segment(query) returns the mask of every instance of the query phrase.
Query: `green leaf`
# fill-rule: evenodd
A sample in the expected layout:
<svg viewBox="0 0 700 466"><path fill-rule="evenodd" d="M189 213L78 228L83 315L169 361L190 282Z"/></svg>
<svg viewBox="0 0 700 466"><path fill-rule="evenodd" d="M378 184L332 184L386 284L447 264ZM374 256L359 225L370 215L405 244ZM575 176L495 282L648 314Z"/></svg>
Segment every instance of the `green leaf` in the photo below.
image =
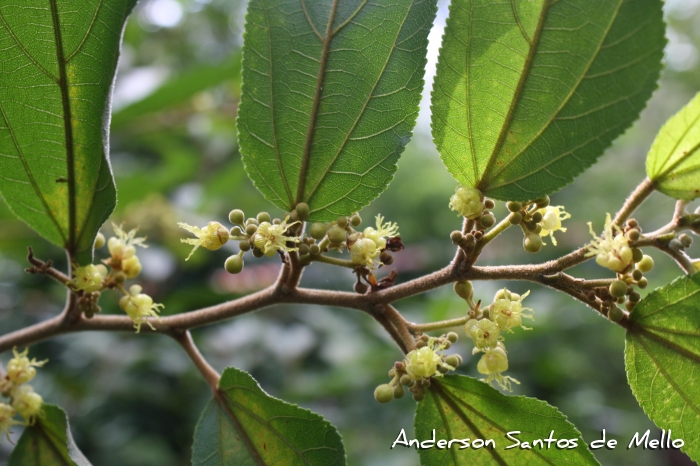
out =
<svg viewBox="0 0 700 466"><path fill-rule="evenodd" d="M625 358L628 381L636 398L647 415L662 429L670 429L674 439L681 438L686 442L682 450L695 461L700 461L700 312L700 272L691 276L680 277L669 284L652 292L639 303L631 313L626 337Z"/></svg>
<svg viewBox="0 0 700 466"><path fill-rule="evenodd" d="M227 81L240 80L241 56L239 52L227 59L214 65L200 65L168 80L151 94L121 109L113 114L111 126L115 129L143 116L155 113L182 103L198 93Z"/></svg>
<svg viewBox="0 0 700 466"><path fill-rule="evenodd" d="M116 205L116 193L108 158L108 129L111 92L123 24L137 0L5 0L0 5L0 61L2 65L0 76L0 192L16 215L51 242L65 248L75 260L82 264L91 262L95 234Z"/></svg>
<svg viewBox="0 0 700 466"><path fill-rule="evenodd" d="M339 466L345 464L344 448L338 431L319 415L267 395L248 373L234 368L226 368L219 382L219 392L205 408L196 427L193 448L193 465L199 466L258 465L274 465Z"/></svg>
<svg viewBox="0 0 700 466"><path fill-rule="evenodd" d="M38 416L34 425L26 428L21 436L10 457L8 466L90 466L89 462L75 444L70 431L66 413L60 408L54 405L44 404L42 408L43 416Z"/></svg>
<svg viewBox="0 0 700 466"><path fill-rule="evenodd" d="M490 0L454 0L451 4L432 94L432 126L435 143L448 170L463 185L477 188L492 198L506 200L527 200L553 193L568 183L596 160L617 136L637 118L656 86L665 42L661 0L513 0L509 2L494 2Z"/></svg>
<svg viewBox="0 0 700 466"><path fill-rule="evenodd" d="M666 122L657 136L648 154L646 164L647 174L658 190L670 196L679 199L690 200L700 197L700 92L688 105Z"/></svg>
<svg viewBox="0 0 700 466"><path fill-rule="evenodd" d="M598 465L578 431L561 412L543 401L522 396L506 396L489 385L470 377L452 375L432 380L430 389L423 400L418 404L415 419L416 438L422 441L431 439L435 428L435 440L470 439L470 448L460 450L461 445L456 443L450 448L419 449L422 466L474 465L550 465L557 464L580 465ZM493 439L496 447L475 448L471 443L476 439ZM557 448L555 441L548 449L546 441L536 445L532 442L537 439L548 439L553 430L552 438L560 440L564 449ZM574 446L572 442L563 442L562 439L576 439L576 447L568 450L563 443ZM518 443L506 437L508 433L523 444L510 449L505 448ZM532 449L522 449L526 441Z"/></svg>
<svg viewBox="0 0 700 466"><path fill-rule="evenodd" d="M238 126L241 151L248 175L266 198L282 209L291 210L299 202L308 202L312 220L327 221L357 211L379 195L392 179L399 156L408 142L417 116L426 61L427 38L436 10L436 0L402 0L374 3L363 0L297 0L290 2L250 0L244 37L242 93Z"/></svg>

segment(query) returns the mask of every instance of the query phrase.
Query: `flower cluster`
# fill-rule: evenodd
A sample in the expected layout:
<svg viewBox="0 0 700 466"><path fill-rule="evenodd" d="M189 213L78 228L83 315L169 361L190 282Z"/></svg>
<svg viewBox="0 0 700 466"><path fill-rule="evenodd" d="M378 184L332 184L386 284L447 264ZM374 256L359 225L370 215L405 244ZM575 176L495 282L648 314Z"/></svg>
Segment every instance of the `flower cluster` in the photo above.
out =
<svg viewBox="0 0 700 466"><path fill-rule="evenodd" d="M148 294L143 294L141 286L137 285L132 285L128 293L120 299L119 304L122 309L133 320L136 333L140 332L141 327L145 322L151 329L155 329L147 317L154 317L159 320L158 312L164 307L162 304L154 303L152 298Z"/></svg>
<svg viewBox="0 0 700 466"><path fill-rule="evenodd" d="M596 256L596 262L600 265L618 273L623 273L630 265L633 261L633 252L629 245L629 241L626 235L623 234L621 228L617 225L612 223L611 219L611 215L607 212L603 235L602 238L597 236L593 230L591 221L588 224L590 232L594 239L589 246L586 256Z"/></svg>
<svg viewBox="0 0 700 466"><path fill-rule="evenodd" d="M534 211L542 215L542 220L538 224L541 228L539 235L543 237L549 236L551 239L554 246L556 246L557 242L553 234L554 232L559 231L566 232L568 228L562 227L562 220L566 220L572 216L565 211L563 206L548 206Z"/></svg>
<svg viewBox="0 0 700 466"><path fill-rule="evenodd" d="M444 350L449 348L458 338L457 333L451 332L449 334L438 337L429 337L424 334L417 341L416 348L408 353L402 362L396 362L393 368L389 371L389 376L393 379L387 384L379 385L375 390L375 399L381 403L386 403L395 398L402 398L405 394L406 389L412 392L414 400L421 401L424 397L425 392L430 385L430 378L435 377L440 377L449 371L455 370L463 361L459 354L444 355Z"/></svg>
<svg viewBox="0 0 700 466"><path fill-rule="evenodd" d="M4 397L9 398L9 403L0 402L0 435L4 432L9 440L9 430L16 425L30 425L34 423L37 415L40 415L43 400L41 396L35 392L32 386L27 384L36 376L36 367L42 367L47 361L37 361L34 357L30 360L27 356L28 348L20 353L14 347L13 352L14 357L8 362L6 375L0 382L0 392ZM22 422L16 418L17 413L23 418Z"/></svg>
<svg viewBox="0 0 700 466"><path fill-rule="evenodd" d="M205 227L201 228L180 222L178 226L195 235L197 239L189 238L180 239L182 243L186 243L194 246L191 252L185 260L189 260L194 253L200 246L206 249L214 251L219 249L229 241L229 230L218 222L210 221Z"/></svg>
<svg viewBox="0 0 700 466"><path fill-rule="evenodd" d="M478 317L473 313L475 318L468 320L464 327L466 333L472 340L475 346L473 353L483 353L477 367L478 372L487 376L484 380L488 384L495 382L501 389L512 391L512 383L520 384L515 378L501 374L508 369L507 352L504 345L503 331L512 332L512 328L519 327L530 330L522 325L522 318L534 320L533 310L522 306L522 301L529 295L529 291L521 296L504 289L497 292L492 303Z"/></svg>
<svg viewBox="0 0 700 466"><path fill-rule="evenodd" d="M562 226L562 221L572 217L565 211L563 206L551 206L549 197L545 196L541 198L526 202L520 202L510 201L505 204L510 212L508 219L511 224L520 226L524 234L523 241L523 247L527 252L538 253L545 244L541 238L548 236L552 239L552 244L556 246L557 242L553 233L557 231L567 232L567 228Z"/></svg>
<svg viewBox="0 0 700 466"><path fill-rule="evenodd" d="M449 207L451 210L455 211L460 215L468 219L475 219L481 216L484 209L484 197L478 189L459 186L456 190L455 194L450 198Z"/></svg>
<svg viewBox="0 0 700 466"><path fill-rule="evenodd" d="M384 217L380 215L376 215L376 228L370 227L365 228L361 235L360 234L350 246L349 244L351 260L354 264L367 267L373 269L378 265L376 258L387 248L387 239L398 237L398 224L390 222L384 222Z"/></svg>

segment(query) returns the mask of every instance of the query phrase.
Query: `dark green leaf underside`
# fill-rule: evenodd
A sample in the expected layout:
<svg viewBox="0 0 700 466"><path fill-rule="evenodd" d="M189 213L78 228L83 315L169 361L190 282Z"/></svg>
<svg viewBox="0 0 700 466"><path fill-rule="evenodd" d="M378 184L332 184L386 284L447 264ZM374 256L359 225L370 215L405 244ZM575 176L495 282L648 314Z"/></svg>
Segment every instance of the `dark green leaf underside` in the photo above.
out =
<svg viewBox="0 0 700 466"><path fill-rule="evenodd" d="M512 0L508 2L493 2L489 0L453 0L439 59L432 97L432 124L434 140L449 171L463 185L477 188L496 199L525 200L553 193L571 181L601 155L607 146L637 118L656 86L665 42L661 0Z"/></svg>
<svg viewBox="0 0 700 466"><path fill-rule="evenodd" d="M274 465L341 466L345 464L344 448L338 431L319 415L267 395L250 375L234 368L228 368L224 372L219 383L220 390L218 396L207 405L196 427L193 448L193 466L247 466Z"/></svg>
<svg viewBox="0 0 700 466"><path fill-rule="evenodd" d="M95 234L115 206L116 194L108 159L107 127L110 96L123 25L136 0L8 0L0 3L0 59L2 66L0 77L0 192L14 213L51 242L67 249L81 263L91 262Z"/></svg>
<svg viewBox="0 0 700 466"><path fill-rule="evenodd" d="M688 105L670 119L663 127L657 136L647 157L647 174L658 190L678 199L690 200L700 197L700 92Z"/></svg>
<svg viewBox="0 0 700 466"><path fill-rule="evenodd" d="M654 291L641 301L631 314L626 339L625 358L628 380L634 394L647 415L662 429L672 429L673 437L685 440L683 451L696 461L700 461L700 312L700 273L691 276L679 278L667 285Z"/></svg>
<svg viewBox="0 0 700 466"><path fill-rule="evenodd" d="M427 38L436 10L436 0L402 0L374 3L363 0L298 0L282 3L269 0L252 0L249 4L244 37L242 93L238 126L241 150L248 175L263 195L279 207L289 210L302 200L310 205L312 220L332 220L360 209L381 193L393 177L398 159L409 139L418 111L426 60Z"/></svg>
<svg viewBox="0 0 700 466"><path fill-rule="evenodd" d="M25 428L10 457L8 466L90 466L90 464L74 443L70 430L66 414L61 408L46 403L43 407L43 415L39 417L33 426Z"/></svg>
<svg viewBox="0 0 700 466"><path fill-rule="evenodd" d="M455 443L451 449L430 449L420 450L421 466L502 465L594 465L598 464L577 430L557 409L540 400L518 396L505 396L490 386L474 378L463 376L447 376L438 380L434 379L428 394L418 405L415 420L415 431L417 439L430 439L434 428L436 439L494 439L497 448L459 449L460 445ZM522 442L528 442L532 447L534 439L547 439L553 430L553 439L577 439L577 447L573 449L558 449L553 443L550 448L535 446L531 449L505 448L516 443L506 438L506 433L520 430L520 434L510 434Z"/></svg>

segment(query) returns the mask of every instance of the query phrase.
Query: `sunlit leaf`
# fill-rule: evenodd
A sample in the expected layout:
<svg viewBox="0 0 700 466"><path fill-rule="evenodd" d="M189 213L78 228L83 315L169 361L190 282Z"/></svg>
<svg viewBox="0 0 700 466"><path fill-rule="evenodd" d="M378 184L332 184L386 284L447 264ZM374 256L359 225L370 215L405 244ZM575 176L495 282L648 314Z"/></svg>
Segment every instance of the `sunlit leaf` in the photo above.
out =
<svg viewBox="0 0 700 466"><path fill-rule="evenodd" d="M436 11L436 0L400 0L376 3L357 0L297 0L290 2L252 0L249 4L244 38L242 95L238 122L241 150L248 175L265 197L281 208L289 210L299 202L308 202L313 220L331 220L351 213L366 205L384 190L393 176L399 156L410 138L417 114L422 87L428 34Z"/></svg>
<svg viewBox="0 0 700 466"><path fill-rule="evenodd" d="M450 173L463 185L476 188L496 199L526 200L553 193L571 181L601 155L607 146L637 118L656 86L665 42L661 0L515 0L508 2L494 2L490 0L453 0L450 6L450 13L439 59L432 97L432 123L434 140Z"/></svg>
<svg viewBox="0 0 700 466"><path fill-rule="evenodd" d="M8 466L90 466L90 464L74 443L66 414L62 409L54 405L44 404L42 408L43 414L37 417L35 424L25 429L10 456Z"/></svg>
<svg viewBox="0 0 700 466"><path fill-rule="evenodd" d="M684 108L670 119L662 128L655 140L647 157L646 167L648 176L652 180L659 191L678 199L690 200L700 197L700 94L697 94L693 100Z"/></svg>
<svg viewBox="0 0 700 466"><path fill-rule="evenodd" d="M424 400L418 403L415 419L415 432L417 440L431 440L434 428L436 440L469 439L469 448L459 449L464 445L456 441L450 449L445 446L419 450L422 466L502 465L551 465L556 464L579 465L598 465L578 431L561 412L543 401L522 396L507 396L481 381L470 377L453 375L433 380ZM490 445L479 448L476 439L487 440L492 438L496 448ZM551 436L561 442L543 442ZM508 434L518 442L508 438Z"/></svg>
<svg viewBox="0 0 700 466"><path fill-rule="evenodd" d="M682 450L695 461L700 461L700 312L700 273L679 278L667 285L652 292L639 303L631 313L626 339L625 358L628 380L634 394L647 415L661 428L670 430L674 439L681 439L686 443Z"/></svg>
<svg viewBox="0 0 700 466"><path fill-rule="evenodd" d="M0 4L0 61L2 65L0 76L0 192L16 215L51 242L65 248L80 263L91 262L94 236L115 206L116 196L108 155L108 128L111 91L123 25L136 0L3 0Z"/></svg>
<svg viewBox="0 0 700 466"><path fill-rule="evenodd" d="M205 408L196 427L193 448L193 466L272 465L341 466L345 464L344 448L338 431L319 415L267 395L249 374L234 368L227 368L221 377L218 394Z"/></svg>

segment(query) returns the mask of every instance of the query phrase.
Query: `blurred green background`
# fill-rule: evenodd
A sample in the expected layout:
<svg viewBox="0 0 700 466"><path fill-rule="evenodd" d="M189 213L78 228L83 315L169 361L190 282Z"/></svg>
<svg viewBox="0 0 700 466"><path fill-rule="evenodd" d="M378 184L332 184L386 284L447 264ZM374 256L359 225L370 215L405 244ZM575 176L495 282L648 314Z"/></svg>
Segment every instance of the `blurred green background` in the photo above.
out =
<svg viewBox="0 0 700 466"><path fill-rule="evenodd" d="M276 277L278 262L247 257L244 273L233 277L223 271L223 261L237 249L231 243L218 252L198 251L188 263L183 262L190 249L178 241L187 234L176 228L176 221L202 225L213 218L223 222L232 208L242 208L249 216L263 210L280 216L257 192L245 174L237 147L235 121L240 87L239 60L246 3L234 0L141 0L127 27L115 90L111 157L120 200L112 220L147 235L150 248L139 252L144 268L141 279L146 292L165 305L164 314L174 314L231 299L266 286ZM231 365L249 371L268 393L318 412L338 427L344 438L350 465L418 465L418 456L410 450L388 448L403 427L412 432L414 402L408 397L380 407L373 399L373 387L388 380L386 372L401 355L376 323L366 316L349 310L304 306L280 306L195 331L195 339L217 371ZM33 383L46 400L67 409L77 443L92 463L99 466L188 465L195 422L209 397L207 387L181 349L166 336L88 333L64 336L35 346L31 354L51 361ZM620 442L617 450L596 450L602 465L692 465L682 453L625 449L633 433L654 427L637 404L627 384L623 363L624 333L576 301L529 283L475 283L476 297L488 302L498 288L532 292L525 302L535 309L534 330L508 335L511 375L521 381L513 393L540 398L559 408L580 429L588 442L598 438L602 429ZM644 177L644 155L663 122L700 90L700 0L668 0L665 6L669 27L662 83L638 122L601 157L600 162L552 198L553 205L565 205L572 218L565 223L569 232L557 235L559 246L548 245L535 257L522 251L520 232L510 229L480 258L480 264L516 264L553 259L590 240L587 222L600 232L606 212L615 212L631 189ZM456 185L442 165L431 141L428 97L448 5L442 0L431 39L425 97L414 136L401 160L394 182L378 200L361 213L367 225L379 211L398 224L407 248L394 256L400 282L445 266L454 252L448 236L461 222L446 204ZM4 333L58 314L66 292L48 279L24 274L26 247L32 245L38 256L65 267L63 254L38 237L0 204L0 333ZM398 303L398 309L411 320L419 322L464 316L465 306L449 287ZM304 275L303 286L351 291L352 273L315 263ZM668 222L674 202L656 193L636 215L647 231ZM652 252L658 265L649 275L652 290L682 273L671 261ZM456 348L467 359L458 372L477 377L476 359L469 357L471 346L461 341ZM579 277L604 277L606 272L592 263L572 270ZM119 313L117 298L106 293L101 302L104 313ZM0 463L6 460L12 445L0 441ZM500 202L494 213L502 219L506 210ZM698 256L697 244L689 252Z"/></svg>

